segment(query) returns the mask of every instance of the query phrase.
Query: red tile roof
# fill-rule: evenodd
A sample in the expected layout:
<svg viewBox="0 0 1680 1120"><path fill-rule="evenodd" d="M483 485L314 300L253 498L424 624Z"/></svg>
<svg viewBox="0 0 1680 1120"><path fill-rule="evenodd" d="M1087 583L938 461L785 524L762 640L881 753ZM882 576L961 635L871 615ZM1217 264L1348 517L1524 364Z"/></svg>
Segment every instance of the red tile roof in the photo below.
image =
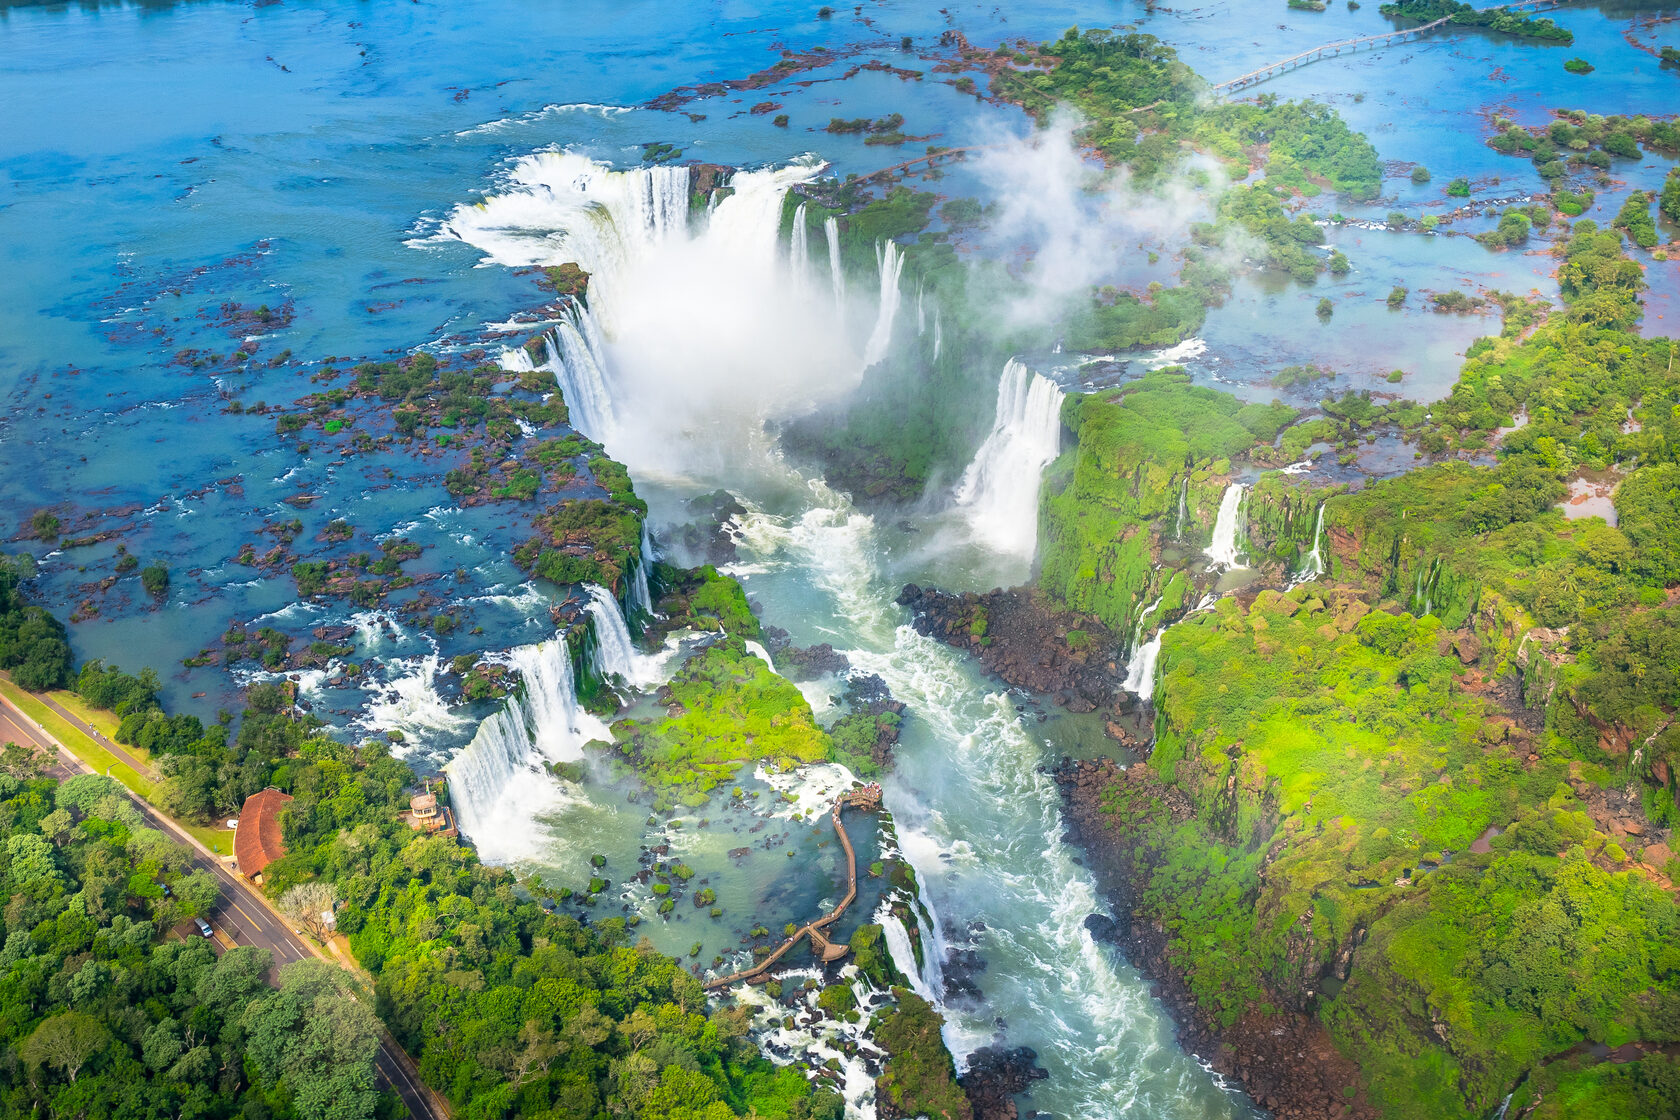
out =
<svg viewBox="0 0 1680 1120"><path fill-rule="evenodd" d="M269 787L247 798L240 815L234 842L234 852L239 872L248 878L258 875L269 863L285 854L278 810L293 799L291 795Z"/></svg>

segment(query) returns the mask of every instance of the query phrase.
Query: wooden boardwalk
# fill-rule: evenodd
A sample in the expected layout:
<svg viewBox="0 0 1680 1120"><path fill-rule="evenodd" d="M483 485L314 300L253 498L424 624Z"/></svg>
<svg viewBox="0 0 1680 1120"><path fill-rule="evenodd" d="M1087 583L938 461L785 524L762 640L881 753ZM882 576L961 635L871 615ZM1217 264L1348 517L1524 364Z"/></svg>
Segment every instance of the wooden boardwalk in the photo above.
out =
<svg viewBox="0 0 1680 1120"><path fill-rule="evenodd" d="M1340 55L1344 51L1354 52L1363 47L1378 48L1425 35L1446 25L1453 19L1449 16L1414 27L1327 43L1287 58L1270 63L1237 77L1210 87L1210 92L1218 98L1270 79L1282 73L1319 60ZM1557 7L1562 0L1515 0L1511 3L1495 5L1477 11L1510 10L1544 10Z"/></svg>
<svg viewBox="0 0 1680 1120"><path fill-rule="evenodd" d="M755 983L767 978L768 971L802 940L809 936L814 950L825 963L840 959L850 950L848 945L829 941L823 931L841 917L856 897L857 871L855 853L841 819L843 808L854 807L871 811L880 808L880 786L872 784L839 796L831 811L831 821L846 856L847 866L847 891L837 905L821 917L805 925L783 941L770 955L751 968L731 973L704 983L703 990L714 991L739 982Z"/></svg>

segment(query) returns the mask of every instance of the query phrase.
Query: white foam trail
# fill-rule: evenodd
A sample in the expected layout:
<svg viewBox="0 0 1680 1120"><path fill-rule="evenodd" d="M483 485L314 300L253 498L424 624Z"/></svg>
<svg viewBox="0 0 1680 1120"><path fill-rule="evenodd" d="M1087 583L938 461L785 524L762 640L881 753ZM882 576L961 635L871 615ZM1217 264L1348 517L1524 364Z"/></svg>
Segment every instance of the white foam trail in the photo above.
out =
<svg viewBox="0 0 1680 1120"><path fill-rule="evenodd" d="M1183 530L1187 517L1187 503L1188 473L1182 479L1174 533L1175 539L1182 537Z"/></svg>
<svg viewBox="0 0 1680 1120"><path fill-rule="evenodd" d="M877 247L877 258L880 281L880 291L876 321L864 350L863 368L872 366L884 358L891 344L893 329L901 300L900 281L904 258L895 241L887 240Z"/></svg>
<svg viewBox="0 0 1680 1120"><path fill-rule="evenodd" d="M771 672L780 676L775 667L772 657L762 644L756 641L746 640L744 645L748 652L764 662Z"/></svg>
<svg viewBox="0 0 1680 1120"><path fill-rule="evenodd" d="M584 799L577 788L548 774L541 763L582 760L584 744L592 740L610 740L610 730L577 703L570 651L563 636L548 641L513 649L504 660L521 674L522 686L500 711L482 721L473 740L444 767L451 781L451 800L463 831L473 840L485 862L510 863L541 856L550 839L535 823L539 816Z"/></svg>
<svg viewBox="0 0 1680 1120"><path fill-rule="evenodd" d="M942 319L940 310L936 305L934 316L934 332L933 361L937 362L940 355L942 343Z"/></svg>
<svg viewBox="0 0 1680 1120"><path fill-rule="evenodd" d="M954 492L955 505L964 510L974 536L996 551L1030 558L1036 548L1038 502L1043 470L1059 454L1061 433L1060 412L1064 395L1056 384L1012 358L1006 364L999 381L993 428L981 445Z"/></svg>
<svg viewBox="0 0 1680 1120"><path fill-rule="evenodd" d="M1239 482L1232 482L1224 492L1207 553L1210 561L1208 570L1245 567L1240 541L1242 530L1242 505L1246 487Z"/></svg>

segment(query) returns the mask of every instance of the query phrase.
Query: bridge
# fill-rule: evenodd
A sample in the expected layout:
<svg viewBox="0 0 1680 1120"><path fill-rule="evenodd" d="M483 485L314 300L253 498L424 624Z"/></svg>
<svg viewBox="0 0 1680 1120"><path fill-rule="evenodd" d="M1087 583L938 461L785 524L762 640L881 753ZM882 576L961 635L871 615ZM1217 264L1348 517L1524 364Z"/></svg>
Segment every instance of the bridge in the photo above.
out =
<svg viewBox="0 0 1680 1120"><path fill-rule="evenodd" d="M847 891L837 905L821 917L801 927L788 937L768 956L751 968L740 970L704 983L704 991L715 991L740 982L755 983L767 978L768 971L800 942L808 937L814 953L825 963L839 960L849 952L849 945L830 941L823 931L840 918L856 897L857 870L855 853L841 819L843 809L851 807L869 811L879 810L881 803L881 787L872 783L842 795L836 801L831 812L832 823L847 859Z"/></svg>
<svg viewBox="0 0 1680 1120"><path fill-rule="evenodd" d="M1213 96L1222 98L1234 92L1264 82L1285 72L1316 61L1365 48L1377 49L1413 38L1419 38L1450 23L1453 17L1449 16L1413 27L1327 43L1284 59L1273 62L1237 77L1210 87ZM1559 6L1562 0L1515 0L1511 3L1494 5L1476 11L1548 10Z"/></svg>

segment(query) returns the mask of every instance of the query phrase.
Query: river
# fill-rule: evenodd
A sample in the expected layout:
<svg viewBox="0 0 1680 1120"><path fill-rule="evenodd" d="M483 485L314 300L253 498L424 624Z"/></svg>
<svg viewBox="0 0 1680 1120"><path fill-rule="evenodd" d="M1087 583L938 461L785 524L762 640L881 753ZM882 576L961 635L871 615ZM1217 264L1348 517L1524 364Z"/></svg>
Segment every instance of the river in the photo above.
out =
<svg viewBox="0 0 1680 1120"><path fill-rule="evenodd" d="M37 546L43 596L61 613L96 600L72 631L76 655L161 667L170 706L212 716L251 675L180 667L234 618L303 635L319 626L353 626L358 680L298 673L303 697L346 736L401 731L417 765L442 765L475 741L485 747L475 828L487 856L575 884L602 853L612 895L668 952L733 961L749 917L806 914L835 888L787 869L831 866L835 852L817 805L844 775L742 778L774 811L718 811L707 828L671 829L606 780L572 784L535 768L528 739L541 731L551 760L578 758L597 729L569 707L549 638L552 589L527 582L508 557L520 520L498 506L459 508L442 489L437 459L371 463L287 444L255 404L295 401L325 367L412 350L501 352L553 330L549 361L582 427L630 465L659 535L688 519L685 500L725 485L746 504L734 575L797 644L828 642L885 680L912 711L886 796L941 939L984 960L976 998L949 998L947 1040L959 1057L995 1039L1034 1047L1051 1076L1033 1088L1032 1105L1057 1117L1238 1117L1253 1109L1172 1041L1171 1026L1135 971L1082 927L1102 903L1069 846L1046 762L1090 730L997 690L966 658L913 633L892 600L904 581L975 590L1018 582L1030 572L1030 472L1043 464L1053 392L1079 387L1067 369L1055 388L1006 369L980 371L975 383L1014 385L979 461L911 521L873 516L786 460L763 430L854 384L872 355L936 345L938 317L919 313L885 245L877 277L836 282L820 267L794 268L775 230L783 191L817 174L867 173L911 154L824 131L828 119L904 112L907 130L937 143L1017 144L1030 129L1018 111L966 95L933 70L947 29L983 44L1124 18L1165 39L1212 81L1321 42L1387 28L1375 4L1247 19L1229 2L1173 10L1088 3L931 6L895 0L822 20L773 5L531 4L502 0L473 6L226 3L8 6L0 10L0 96L11 109L0 152L8 192L0 202L0 445L15 468L0 483L8 526L53 506L81 532L109 531L174 574L168 600L94 588L119 563L113 539L70 551ZM1252 398L1310 404L1323 389L1273 390L1272 372L1308 360L1334 366L1333 389L1388 389L1387 370L1404 368L1407 394L1426 401L1448 392L1466 346L1495 322L1386 307L1388 289L1496 288L1556 295L1548 255L1488 252L1466 236L1405 236L1379 227L1388 208L1446 209L1445 178L1466 174L1483 201L1541 189L1532 167L1482 144L1490 108L1530 124L1560 104L1606 112L1670 112L1675 79L1641 48L1680 44L1672 8L1601 5L1553 13L1578 36L1574 48L1542 47L1472 31L1295 70L1261 91L1327 100L1396 164L1428 163L1432 185L1395 173L1374 205L1322 204L1326 244L1346 251L1355 270L1312 286L1243 278L1183 355L1196 378ZM467 623L443 633L381 611L297 602L292 584L234 562L239 547L298 517L305 543L340 516L377 538L403 535L428 549L413 566ZM974 242L976 255L1051 243L1068 213L1120 284L1169 276L1186 218L1139 224L1121 199L1083 196L1063 182L1072 211L1020 215L1015 244ZM677 167L643 173L633 243L607 237L592 216L655 142L744 172L708 222L677 206ZM544 688L522 719L445 701L436 682L451 657L490 649ZM663 920L634 874L644 850L663 843L717 893L725 920ZM598 279L589 321L536 322L528 264L583 260ZM710 89L672 113L640 107L674 87L741 77L820 46L836 59L770 91ZM1018 162L978 158L934 187L991 201L1025 193ZM1589 215L1607 221L1630 189L1659 183L1669 161L1619 162ZM216 315L226 301L291 309L273 330L231 330ZM1680 263L1644 256L1653 289L1680 290ZM1602 60L1585 80L1561 71L1569 53ZM785 131L753 108L773 98L792 119ZM1377 474L1412 466L1410 449L1391 447ZM881 838L860 827L859 863L879 856ZM1327 294L1338 308L1327 324L1312 309Z"/></svg>

